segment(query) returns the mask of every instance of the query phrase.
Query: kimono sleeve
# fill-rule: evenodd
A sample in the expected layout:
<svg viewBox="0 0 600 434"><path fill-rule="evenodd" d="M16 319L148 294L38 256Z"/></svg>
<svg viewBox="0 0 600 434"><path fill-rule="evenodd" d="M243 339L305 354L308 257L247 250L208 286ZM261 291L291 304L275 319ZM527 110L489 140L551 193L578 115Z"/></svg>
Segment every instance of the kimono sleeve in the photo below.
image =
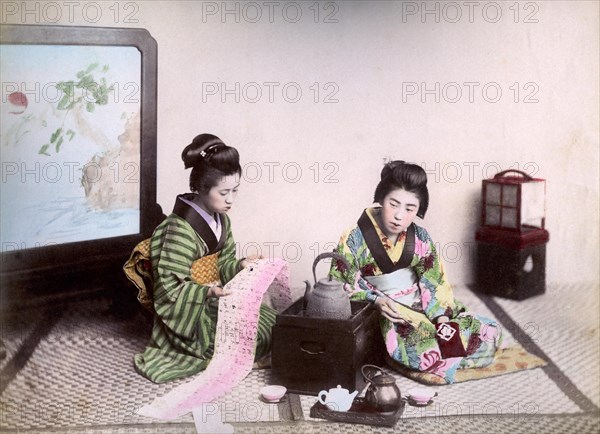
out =
<svg viewBox="0 0 600 434"><path fill-rule="evenodd" d="M341 261L332 258L331 268L329 273L331 277L349 285L345 288L349 291L352 300L364 300L372 302L378 297L371 286L362 276L359 272L366 265L364 258L368 255L365 255L366 244L359 228L356 227L351 230L344 233L340 238L340 240L334 252L344 257L350 266L350 269Z"/></svg>
<svg viewBox="0 0 600 434"><path fill-rule="evenodd" d="M155 281L154 286L154 303L155 311L165 325L175 333L189 339L193 339L197 330L201 314L206 302L206 295L210 287L196 283L191 276L191 266L193 261L206 253L205 245L199 244L192 229L183 222L172 220L166 224L155 233L153 259Z"/></svg>
<svg viewBox="0 0 600 434"><path fill-rule="evenodd" d="M427 317L433 322L437 317L446 315L452 318L458 314L452 288L447 279L443 263L430 236L423 228L419 228L416 232L415 247L415 253L418 257L418 262L415 266L419 279L419 283L423 308Z"/></svg>
<svg viewBox="0 0 600 434"><path fill-rule="evenodd" d="M231 228L231 224L228 216L223 215L223 221L224 225L223 230L226 230L226 239L225 244L219 255L218 266L222 285L224 285L232 279L241 269L241 260L236 259L235 243Z"/></svg>

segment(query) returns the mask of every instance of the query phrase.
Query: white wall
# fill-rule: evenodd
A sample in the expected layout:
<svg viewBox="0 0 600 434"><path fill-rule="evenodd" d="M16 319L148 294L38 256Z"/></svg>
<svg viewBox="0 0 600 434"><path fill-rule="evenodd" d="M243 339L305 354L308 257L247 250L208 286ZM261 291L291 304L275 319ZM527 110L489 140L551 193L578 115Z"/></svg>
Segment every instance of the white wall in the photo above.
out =
<svg viewBox="0 0 600 434"><path fill-rule="evenodd" d="M518 19L512 2L474 2L472 18L465 3L428 2L426 8L440 10L439 23L433 14L421 17L422 2L321 2L319 20L315 23L314 2L275 2L271 23L268 4L140 1L118 3L120 14L116 21L114 2L96 2L102 14L96 23L97 8L84 1L69 20L66 7L57 23L49 23L41 3L39 15L4 15L8 3L21 7L21 2L2 2L2 23L93 25L146 28L158 42L158 203L169 213L176 194L187 191L187 178L179 154L197 133L212 132L239 149L246 169L237 204L231 213L241 252L251 253L257 244L266 255L270 245L276 256L299 257L292 267L294 286L308 278L316 250L322 251L370 205L384 156L425 164L430 173L431 205L424 223L443 251L452 282L459 284L473 282L474 233L479 223L481 180L492 176L497 169L520 168L547 180L547 227L551 236L547 249L547 282L598 282L598 160L598 76L598 3L585 1L555 2L520 2ZM435 95L403 95L403 83L413 82L433 90L438 82L440 102L435 103ZM300 88L303 96L296 104L285 100L281 91L286 82ZM214 83L225 83L228 90L240 86L239 93L210 95L205 92ZM487 102L481 90L488 83L487 99L495 97L495 87L503 91L498 103ZM453 81L463 92L457 103L448 102L456 96ZM477 82L471 103L466 82ZM251 103L256 87L264 92L260 101ZM267 82L277 82L271 102ZM303 170L298 182L290 182L299 166ZM335 103L322 102L335 89ZM297 5L302 11L302 17L293 24ZM320 94L316 103L313 83L319 83ZM514 98L514 82L520 89L517 103ZM252 24L258 7L263 18ZM461 8L462 18L456 22L456 5ZM528 94L538 102L523 103ZM335 23L323 22L330 12ZM498 6L503 15L494 23ZM324 182L328 173L336 183ZM224 7L235 12L222 16ZM269 180L269 165L275 169ZM295 96L291 86L287 97ZM418 7L416 15L406 14ZM260 180L255 167L261 167Z"/></svg>

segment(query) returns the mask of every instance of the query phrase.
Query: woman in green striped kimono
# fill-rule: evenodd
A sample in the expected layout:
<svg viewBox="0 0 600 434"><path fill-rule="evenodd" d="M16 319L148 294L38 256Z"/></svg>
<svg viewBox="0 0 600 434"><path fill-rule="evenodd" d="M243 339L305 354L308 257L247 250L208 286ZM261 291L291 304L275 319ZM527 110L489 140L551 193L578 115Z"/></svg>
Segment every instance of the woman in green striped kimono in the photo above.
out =
<svg viewBox="0 0 600 434"><path fill-rule="evenodd" d="M213 356L218 309L218 298L229 295L222 287L250 262L250 258L237 260L235 256L235 245L227 212L231 208L238 190L241 171L237 149L224 144L218 137L208 134L200 134L183 150L182 157L186 168L192 168L190 176L190 193L177 196L174 211L155 230L151 238L150 251L153 274L153 297L155 314L151 340L144 352L136 355L134 361L137 371L154 382L159 383L194 374L205 369ZM270 330L275 321L276 311L263 305L260 312L255 360L269 353L270 348ZM192 263L202 258L201 267L193 267L200 272L192 276Z"/></svg>

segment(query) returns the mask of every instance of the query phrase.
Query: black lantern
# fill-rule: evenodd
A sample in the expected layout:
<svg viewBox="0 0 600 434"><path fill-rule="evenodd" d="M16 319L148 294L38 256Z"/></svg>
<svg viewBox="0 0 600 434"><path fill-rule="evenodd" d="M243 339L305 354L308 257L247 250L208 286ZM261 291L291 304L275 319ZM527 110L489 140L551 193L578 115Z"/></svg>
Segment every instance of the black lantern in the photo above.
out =
<svg viewBox="0 0 600 434"><path fill-rule="evenodd" d="M477 281L479 290L484 293L516 299L522 299L545 292L545 245L549 239L549 235L545 228L545 180L532 177L523 172L511 169L497 174L493 179L482 180L482 225L476 233L478 245Z"/></svg>

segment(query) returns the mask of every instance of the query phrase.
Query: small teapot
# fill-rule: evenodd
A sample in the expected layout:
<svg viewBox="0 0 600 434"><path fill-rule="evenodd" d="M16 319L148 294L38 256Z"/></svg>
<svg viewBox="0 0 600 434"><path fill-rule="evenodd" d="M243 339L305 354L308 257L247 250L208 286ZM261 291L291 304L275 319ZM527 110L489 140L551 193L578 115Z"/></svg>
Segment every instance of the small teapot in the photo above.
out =
<svg viewBox="0 0 600 434"><path fill-rule="evenodd" d="M332 279L331 277L320 279L317 283L316 274L316 268L317 264L321 259L329 257L334 258L344 263L349 270L350 266L344 257L334 252L329 252L318 255L313 263L313 274L315 282L314 288L311 286L309 281L305 281L306 287L304 298L304 308L306 316L313 317L340 319L347 319L351 317L351 305L348 293L344 290L343 283Z"/></svg>
<svg viewBox="0 0 600 434"><path fill-rule="evenodd" d="M336 386L338 387L329 389L329 391L321 390L318 394L318 399L320 403L327 406L330 410L337 411L348 411L351 407L354 399L359 392L357 391L350 393L348 389L342 388L340 384Z"/></svg>
<svg viewBox="0 0 600 434"><path fill-rule="evenodd" d="M401 395L400 390L396 384L395 378L391 375L384 373L382 369L375 365L363 365L361 369L362 374L368 384L365 396L367 403L373 407L378 411L383 412L388 412L397 410L401 405ZM365 368L373 368L380 372L375 375L365 373Z"/></svg>

